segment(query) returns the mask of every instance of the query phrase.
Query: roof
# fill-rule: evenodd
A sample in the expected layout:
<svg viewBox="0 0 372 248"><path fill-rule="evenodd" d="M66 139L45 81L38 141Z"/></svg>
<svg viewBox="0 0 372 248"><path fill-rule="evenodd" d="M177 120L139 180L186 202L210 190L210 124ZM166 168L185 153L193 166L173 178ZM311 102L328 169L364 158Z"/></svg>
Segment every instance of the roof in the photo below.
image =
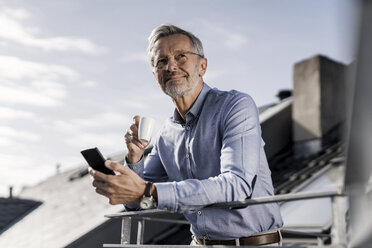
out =
<svg viewBox="0 0 372 248"><path fill-rule="evenodd" d="M324 146L321 150L316 153L309 156L298 157L294 156L294 151L290 148L282 152L269 161L269 164L272 172L272 176L275 194L284 194L292 192L297 192L303 185L306 182L310 179L316 176L326 168L332 166L336 166L344 162L343 148L340 142L336 142L332 144Z"/></svg>
<svg viewBox="0 0 372 248"><path fill-rule="evenodd" d="M263 108L260 114L260 120L263 138L266 142L265 149L272 175L274 190L275 195L299 192L329 190L336 190L343 184L345 163L344 145L341 140L342 129L341 125L338 126L326 133L321 139L298 143L294 142L292 134L291 112L293 101L291 96L273 105ZM332 204L331 199L327 198L306 200L281 203L281 211L284 223L283 230L284 243L287 245L299 245L303 244L314 245L318 245L318 240L315 234L322 235L324 240L329 239L329 234L332 222ZM303 232L309 232L314 233L311 235L304 235Z"/></svg>
<svg viewBox="0 0 372 248"><path fill-rule="evenodd" d="M29 200L25 199L13 198L0 198L0 234L7 230L9 228L40 205L42 203L39 201Z"/></svg>
<svg viewBox="0 0 372 248"><path fill-rule="evenodd" d="M87 172L87 165L82 165L77 168L51 177L35 186L27 188L21 192L20 197L29 199L31 200L18 200L14 199L14 202L28 203L29 207L33 203L42 202L42 204L6 231L0 237L0 247L30 247L64 247L106 221L105 214L118 212L123 209L123 205L110 205L105 197L98 195L91 186L91 180ZM123 154L112 158L117 161L122 160ZM7 206L5 211L12 212Z"/></svg>

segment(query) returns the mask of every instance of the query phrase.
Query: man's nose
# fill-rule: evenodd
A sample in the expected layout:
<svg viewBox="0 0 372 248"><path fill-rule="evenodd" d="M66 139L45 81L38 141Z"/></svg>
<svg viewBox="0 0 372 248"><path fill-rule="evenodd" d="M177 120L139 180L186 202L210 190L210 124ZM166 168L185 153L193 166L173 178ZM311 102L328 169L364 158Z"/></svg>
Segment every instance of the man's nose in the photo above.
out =
<svg viewBox="0 0 372 248"><path fill-rule="evenodd" d="M166 70L171 71L175 71L178 67L178 65L175 59L173 58L169 58L167 65Z"/></svg>

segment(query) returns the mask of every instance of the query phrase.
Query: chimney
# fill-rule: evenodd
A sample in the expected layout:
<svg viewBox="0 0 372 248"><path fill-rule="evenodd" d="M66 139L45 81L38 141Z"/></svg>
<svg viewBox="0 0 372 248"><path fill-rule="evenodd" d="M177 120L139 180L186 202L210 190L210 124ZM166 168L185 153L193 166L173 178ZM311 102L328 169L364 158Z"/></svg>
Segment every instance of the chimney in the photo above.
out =
<svg viewBox="0 0 372 248"><path fill-rule="evenodd" d="M282 89L284 90L280 90L276 96L278 97L280 101L281 101L292 96L292 90L286 89Z"/></svg>
<svg viewBox="0 0 372 248"><path fill-rule="evenodd" d="M335 137L339 137L341 133L338 133L340 125L345 119L345 107L344 103L345 99L345 92L344 88L345 80L345 65L334 61L326 57L318 55L295 64L294 69L293 111L292 116L294 147L295 153L300 156L305 155L309 155L319 151L323 145L330 141Z"/></svg>
<svg viewBox="0 0 372 248"><path fill-rule="evenodd" d="M56 165L56 174L59 174L60 172L60 168L61 166L58 162Z"/></svg>
<svg viewBox="0 0 372 248"><path fill-rule="evenodd" d="M13 197L13 186L9 186L9 198L12 199Z"/></svg>

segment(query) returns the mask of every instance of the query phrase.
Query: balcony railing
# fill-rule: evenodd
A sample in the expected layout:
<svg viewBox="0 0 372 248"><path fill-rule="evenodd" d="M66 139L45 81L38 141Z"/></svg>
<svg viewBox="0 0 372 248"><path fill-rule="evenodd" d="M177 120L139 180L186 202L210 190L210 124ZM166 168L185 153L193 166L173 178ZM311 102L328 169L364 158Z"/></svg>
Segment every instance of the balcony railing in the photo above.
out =
<svg viewBox="0 0 372 248"><path fill-rule="evenodd" d="M264 197L259 197L252 199L247 199L243 201L238 201L226 203L220 203L211 205L204 208L205 209L218 208L225 208L229 209L242 208L252 205L281 202L304 200L319 198L332 198L333 222L331 232L332 247L347 247L346 234L345 209L345 203L344 199L345 195L344 191L340 189L341 190L325 191L303 192ZM131 211L105 215L105 217L112 218L122 218L121 244L104 244L103 247L175 247L182 247L182 245L143 245L145 221L152 221L165 222L179 224L188 224L188 222L184 220L178 220L162 218L157 217L161 214L172 213L166 210L152 209L151 210ZM137 232L137 237L136 244L131 244L130 239L132 231L132 219L138 221ZM309 234L310 236L315 234Z"/></svg>

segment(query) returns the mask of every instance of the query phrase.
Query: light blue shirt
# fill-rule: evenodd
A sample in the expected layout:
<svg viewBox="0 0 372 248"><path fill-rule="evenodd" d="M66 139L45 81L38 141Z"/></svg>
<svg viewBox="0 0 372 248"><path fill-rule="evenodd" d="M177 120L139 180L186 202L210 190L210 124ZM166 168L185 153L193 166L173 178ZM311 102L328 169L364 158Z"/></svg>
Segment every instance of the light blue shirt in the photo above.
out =
<svg viewBox="0 0 372 248"><path fill-rule="evenodd" d="M264 143L261 137L261 131L256 104L249 95L235 91L226 92L211 88L204 83L203 88L196 101L186 115L185 123L176 110L173 117L166 121L157 138L152 151L146 160L142 159L136 164L128 164L128 166L146 180L155 182L158 196L158 208L183 213L185 217L191 224L191 232L201 239L216 240L227 240L249 236L256 233L273 229L280 228L283 224L278 203L249 206L243 209L232 210L226 209L217 209L203 210L204 206L217 203L243 200L247 198L273 195L273 189L270 171L264 150Z"/></svg>

